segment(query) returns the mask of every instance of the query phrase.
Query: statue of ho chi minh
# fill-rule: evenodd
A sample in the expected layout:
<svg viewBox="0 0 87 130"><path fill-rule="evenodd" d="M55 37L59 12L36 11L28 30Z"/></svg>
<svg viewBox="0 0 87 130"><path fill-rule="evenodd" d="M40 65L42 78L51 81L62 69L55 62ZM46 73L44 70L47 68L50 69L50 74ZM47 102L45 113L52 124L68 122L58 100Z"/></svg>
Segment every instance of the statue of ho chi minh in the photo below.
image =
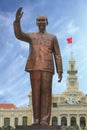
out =
<svg viewBox="0 0 87 130"><path fill-rule="evenodd" d="M63 69L62 68L62 60L60 52L59 44L57 39L55 35L49 34L46 30L46 26L48 25L48 21L47 17L43 15L39 15L36 20L36 24L38 28L38 32L34 32L26 33L22 31L20 23L23 14L21 6L17 11L14 23L14 31L15 35L18 39L23 41L29 43L30 47L30 52L25 69L26 71L30 73L31 86L32 90L32 100L34 119L34 124L36 124L49 125L51 113L51 109L52 93L52 79L54 72L54 61L53 59L55 59L57 74L58 72L58 78L59 78L58 82L61 82L62 78ZM53 57L54 55L54 58Z"/></svg>

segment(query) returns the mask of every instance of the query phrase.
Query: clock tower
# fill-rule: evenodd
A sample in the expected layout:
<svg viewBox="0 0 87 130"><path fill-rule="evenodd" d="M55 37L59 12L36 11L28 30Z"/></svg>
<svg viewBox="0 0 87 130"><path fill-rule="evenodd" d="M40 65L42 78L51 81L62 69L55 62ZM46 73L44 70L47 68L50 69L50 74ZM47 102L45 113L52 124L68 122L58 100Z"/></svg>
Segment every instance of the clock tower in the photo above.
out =
<svg viewBox="0 0 87 130"><path fill-rule="evenodd" d="M73 104L81 104L79 103L83 102L83 98L85 103L86 100L84 99L86 99L84 94L83 93L79 91L78 79L77 74L78 72L76 68L76 63L73 57L73 55L71 52L71 57L69 61L69 69L67 71L68 76L67 77L67 83L66 81L67 88L65 92L63 92L61 96L62 102L65 102L72 105Z"/></svg>
<svg viewBox="0 0 87 130"><path fill-rule="evenodd" d="M69 61L69 70L67 71L68 75L67 80L67 89L70 90L78 90L78 85L77 76L76 75L78 71L76 69L76 64L72 54L71 53L71 57Z"/></svg>

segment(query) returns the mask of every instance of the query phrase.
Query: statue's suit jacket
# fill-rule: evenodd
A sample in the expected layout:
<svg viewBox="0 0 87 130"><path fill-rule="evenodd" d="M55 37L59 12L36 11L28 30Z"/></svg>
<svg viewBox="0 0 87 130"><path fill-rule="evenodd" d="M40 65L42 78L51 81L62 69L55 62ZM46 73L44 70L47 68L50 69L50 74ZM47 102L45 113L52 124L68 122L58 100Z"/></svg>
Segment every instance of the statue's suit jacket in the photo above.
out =
<svg viewBox="0 0 87 130"><path fill-rule="evenodd" d="M25 70L29 72L32 70L37 70L48 71L54 73L54 60L55 58L56 68L58 73L62 73L63 72L62 67L62 62L59 46L56 36L53 35L46 32L44 33L36 32L38 33L26 33L22 32L20 24L20 20L19 22L14 21L14 31L17 38L21 40L29 43L30 45L30 49L29 56L27 60L27 64L26 65Z"/></svg>

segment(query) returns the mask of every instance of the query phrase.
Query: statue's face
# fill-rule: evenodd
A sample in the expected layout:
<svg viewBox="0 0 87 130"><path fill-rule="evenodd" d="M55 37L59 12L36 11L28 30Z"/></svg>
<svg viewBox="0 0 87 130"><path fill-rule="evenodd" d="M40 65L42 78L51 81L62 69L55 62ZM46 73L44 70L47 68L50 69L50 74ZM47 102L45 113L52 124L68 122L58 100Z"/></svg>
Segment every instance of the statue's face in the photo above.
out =
<svg viewBox="0 0 87 130"><path fill-rule="evenodd" d="M38 27L41 32L43 32L44 31L46 26L48 23L47 18L45 16L41 15L39 16L38 17L36 21Z"/></svg>

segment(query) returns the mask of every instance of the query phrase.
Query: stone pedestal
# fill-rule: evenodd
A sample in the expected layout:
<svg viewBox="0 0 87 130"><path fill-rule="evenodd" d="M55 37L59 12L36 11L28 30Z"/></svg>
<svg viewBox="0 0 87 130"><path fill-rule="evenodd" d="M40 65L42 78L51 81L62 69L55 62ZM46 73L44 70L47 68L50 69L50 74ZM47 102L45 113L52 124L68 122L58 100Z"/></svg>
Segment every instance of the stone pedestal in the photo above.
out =
<svg viewBox="0 0 87 130"><path fill-rule="evenodd" d="M55 125L56 126L52 126L40 125L33 125L29 126L16 126L16 129L14 130L61 130L61 126Z"/></svg>

